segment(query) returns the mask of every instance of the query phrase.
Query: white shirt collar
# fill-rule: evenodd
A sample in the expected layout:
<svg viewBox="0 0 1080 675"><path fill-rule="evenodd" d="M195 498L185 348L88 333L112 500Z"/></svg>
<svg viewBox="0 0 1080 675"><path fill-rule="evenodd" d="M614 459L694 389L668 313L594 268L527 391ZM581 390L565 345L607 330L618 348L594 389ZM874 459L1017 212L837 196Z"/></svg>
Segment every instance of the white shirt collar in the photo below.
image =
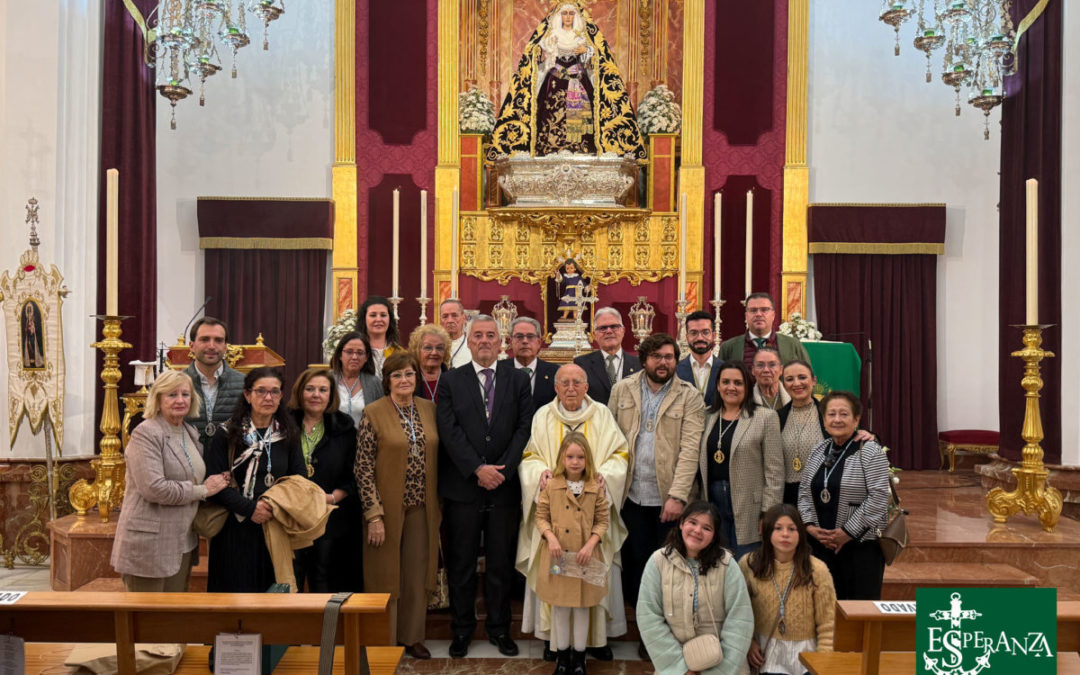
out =
<svg viewBox="0 0 1080 675"><path fill-rule="evenodd" d="M494 363L490 366L483 366L474 360L471 363L478 377L479 377L484 369L490 368L494 372L498 362Z"/></svg>
<svg viewBox="0 0 1080 675"><path fill-rule="evenodd" d="M196 364L195 369L199 376L201 384L208 386L210 385L209 379ZM222 361L214 372L214 379L216 384L223 372L225 367L224 361Z"/></svg>
<svg viewBox="0 0 1080 675"><path fill-rule="evenodd" d="M623 360L623 349L620 347L614 355L617 362L621 364ZM606 362L610 354L600 349L603 360Z"/></svg>
<svg viewBox="0 0 1080 675"><path fill-rule="evenodd" d="M714 357L710 353L710 355L706 361L703 365L699 365L696 359L691 355L688 357L691 367L697 370L711 370L714 361Z"/></svg>
<svg viewBox="0 0 1080 675"><path fill-rule="evenodd" d="M514 362L516 369L521 369L526 367L530 368L532 373L536 373L538 361L538 358L534 358L530 363L526 365L522 365L515 357Z"/></svg>
<svg viewBox="0 0 1080 675"><path fill-rule="evenodd" d="M772 336L772 332L771 330L764 336L758 336L754 334L748 330L747 333L748 337L752 340L755 340L761 337L767 340L770 340Z"/></svg>

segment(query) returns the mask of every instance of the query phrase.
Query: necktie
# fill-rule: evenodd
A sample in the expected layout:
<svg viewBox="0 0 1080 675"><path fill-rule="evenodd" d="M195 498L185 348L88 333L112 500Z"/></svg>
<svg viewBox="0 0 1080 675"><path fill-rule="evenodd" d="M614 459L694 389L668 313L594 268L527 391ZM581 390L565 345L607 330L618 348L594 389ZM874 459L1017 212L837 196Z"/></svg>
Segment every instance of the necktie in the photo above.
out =
<svg viewBox="0 0 1080 675"><path fill-rule="evenodd" d="M613 354L606 357L607 364L606 369L610 384L615 384L617 380L617 373L615 367L615 363L616 355Z"/></svg>
<svg viewBox="0 0 1080 675"><path fill-rule="evenodd" d="M760 338L754 338L755 343L758 349L760 349L766 346L766 338L762 338L758 337Z"/></svg>
<svg viewBox="0 0 1080 675"><path fill-rule="evenodd" d="M524 367L520 369L529 377L530 381L530 391L533 392L533 383L532 379L533 373L532 369L528 367Z"/></svg>
<svg viewBox="0 0 1080 675"><path fill-rule="evenodd" d="M484 378L484 400L486 409L487 417L490 421L493 411L493 401L494 371L490 368L486 368L480 371Z"/></svg>

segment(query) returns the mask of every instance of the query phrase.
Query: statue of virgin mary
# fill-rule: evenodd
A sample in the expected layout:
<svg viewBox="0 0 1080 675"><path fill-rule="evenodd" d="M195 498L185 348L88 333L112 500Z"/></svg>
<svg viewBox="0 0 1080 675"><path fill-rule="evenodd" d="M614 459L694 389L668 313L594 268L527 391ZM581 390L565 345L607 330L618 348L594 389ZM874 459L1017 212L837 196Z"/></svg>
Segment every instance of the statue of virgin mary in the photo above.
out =
<svg viewBox="0 0 1080 675"><path fill-rule="evenodd" d="M616 63L599 28L576 3L566 2L558 5L537 27L524 49L496 123L488 158L517 153L541 156L566 150L576 154L598 154L609 152L645 159L646 153L627 92Z"/></svg>

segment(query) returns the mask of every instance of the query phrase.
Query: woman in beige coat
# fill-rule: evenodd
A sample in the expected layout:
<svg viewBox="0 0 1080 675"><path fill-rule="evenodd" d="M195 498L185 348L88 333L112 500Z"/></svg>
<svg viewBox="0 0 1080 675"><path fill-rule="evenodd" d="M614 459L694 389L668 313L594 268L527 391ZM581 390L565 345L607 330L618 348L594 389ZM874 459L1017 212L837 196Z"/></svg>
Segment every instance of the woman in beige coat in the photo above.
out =
<svg viewBox="0 0 1080 675"><path fill-rule="evenodd" d="M419 368L415 358L407 352L401 351L388 356L383 368L384 397L366 406L358 430L358 445L354 470L365 520L364 591L390 593L397 610L397 623L392 627L392 635L413 658L430 659L430 651L424 646L427 592L435 588L439 527L441 515L437 499L437 476L438 434L434 404L414 395Z"/></svg>
<svg viewBox="0 0 1080 675"><path fill-rule="evenodd" d="M198 413L199 399L192 395L193 386L190 377L183 372L170 370L162 374L154 383L148 395L143 422L135 428L125 452L127 468L124 498L113 547L111 565L119 572L128 591L167 592L187 591L190 570L197 556L198 539L191 527L199 502L223 489L228 484L226 475L216 474L204 479L205 467L197 430L183 420Z"/></svg>

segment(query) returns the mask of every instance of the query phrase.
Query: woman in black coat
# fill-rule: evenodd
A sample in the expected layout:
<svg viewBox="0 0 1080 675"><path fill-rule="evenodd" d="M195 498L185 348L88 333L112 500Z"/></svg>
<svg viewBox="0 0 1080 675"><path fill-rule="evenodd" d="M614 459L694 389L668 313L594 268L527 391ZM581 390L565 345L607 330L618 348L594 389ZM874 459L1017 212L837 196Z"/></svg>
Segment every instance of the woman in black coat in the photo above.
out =
<svg viewBox="0 0 1080 675"><path fill-rule="evenodd" d="M339 395L332 371L326 368L316 367L305 370L298 378L292 390L289 407L299 429L307 477L325 490L327 503L338 506L330 515L324 535L316 540L313 546L295 552L294 567L298 590L305 591L305 580L309 592L334 592L352 589L345 577L350 566L345 543L350 532L352 508L356 501L356 487L352 469L356 451L356 430L351 416L339 410Z"/></svg>

